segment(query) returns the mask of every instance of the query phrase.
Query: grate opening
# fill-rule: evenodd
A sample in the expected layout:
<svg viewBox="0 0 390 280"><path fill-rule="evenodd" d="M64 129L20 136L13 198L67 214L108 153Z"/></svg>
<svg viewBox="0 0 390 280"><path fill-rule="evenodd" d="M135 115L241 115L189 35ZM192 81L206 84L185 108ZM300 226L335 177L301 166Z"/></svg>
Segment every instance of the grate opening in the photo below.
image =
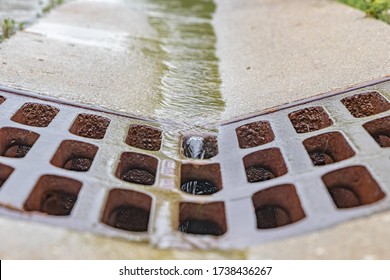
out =
<svg viewBox="0 0 390 280"><path fill-rule="evenodd" d="M1 187L12 173L14 170L13 168L3 164L0 164L0 189Z"/></svg>
<svg viewBox="0 0 390 280"><path fill-rule="evenodd" d="M236 132L239 144L239 147L244 149L246 148L250 148L266 144L267 143L272 142L275 138L273 131L269 122L267 121L259 121L251 123L240 126L236 130Z"/></svg>
<svg viewBox="0 0 390 280"><path fill-rule="evenodd" d="M227 230L226 218L225 213L225 207L223 202L214 202L205 204L199 203L180 203L179 226L179 231L187 234L208 235L212 235L219 236L224 234Z"/></svg>
<svg viewBox="0 0 390 280"><path fill-rule="evenodd" d="M378 184L372 177L368 170L362 166L354 166L340 169L326 174L322 178L337 208L348 208L375 203L385 197L385 196Z"/></svg>
<svg viewBox="0 0 390 280"><path fill-rule="evenodd" d="M215 163L213 164L182 164L180 174L180 189L184 192L195 195L210 195L219 191L222 189L222 180L221 173L220 164Z"/></svg>
<svg viewBox="0 0 390 280"><path fill-rule="evenodd" d="M129 128L127 137L125 142L129 145L138 148L151 151L156 151L160 150L161 146L162 138L162 131L156 128L144 125L131 125Z"/></svg>
<svg viewBox="0 0 390 280"><path fill-rule="evenodd" d="M306 217L302 207L294 185L290 184L286 184L265 189L256 193L252 197L252 199L255 210L258 229L266 229L279 227L294 223Z"/></svg>
<svg viewBox="0 0 390 280"><path fill-rule="evenodd" d="M346 140L342 134L338 132L329 132L309 138L303 141L303 144L309 155L312 161L313 165L318 166L329 164L347 159L355 155L355 153Z"/></svg>
<svg viewBox="0 0 390 280"><path fill-rule="evenodd" d="M279 148L271 148L269 149L263 150L252 153L244 157L243 160L247 179L250 183L266 181L283 175L287 173L287 167L285 163L282 155Z"/></svg>
<svg viewBox="0 0 390 280"><path fill-rule="evenodd" d="M290 113L288 116L293 125L293 126L297 133L305 133L322 129L332 125L333 123L329 116L326 112L322 107L310 107L299 110Z"/></svg>
<svg viewBox="0 0 390 280"><path fill-rule="evenodd" d="M341 101L343 104L350 112L355 118L360 118L369 116L377 114L386 111L390 109L390 103L381 95L377 92L373 91L372 92L368 92L354 95L343 99Z"/></svg>
<svg viewBox="0 0 390 280"><path fill-rule="evenodd" d="M90 114L79 114L74 122L71 127L69 131L73 134L83 137L97 139L103 139L105 135L107 129L110 123L109 119L101 116Z"/></svg>
<svg viewBox="0 0 390 280"><path fill-rule="evenodd" d="M363 126L367 131L381 147L390 147L390 116L389 116L382 118L371 121L363 125Z"/></svg>
<svg viewBox="0 0 390 280"><path fill-rule="evenodd" d="M49 215L60 216L65 216L70 215L78 196L82 183L76 180L64 177L53 175L43 175L38 181L24 205L24 211L38 211Z"/></svg>
<svg viewBox="0 0 390 280"><path fill-rule="evenodd" d="M196 135L192 135L190 136L186 136L182 137L181 153L186 157L196 159L209 159L216 156L218 153L218 148L217 137L213 135L202 135L204 136Z"/></svg>
<svg viewBox="0 0 390 280"><path fill-rule="evenodd" d="M115 175L120 179L129 182L137 184L148 185L154 185L157 170L158 160L154 157L137 153L129 152L124 152L121 156Z"/></svg>
<svg viewBox="0 0 390 280"><path fill-rule="evenodd" d="M59 112L59 109L52 106L35 103L25 103L15 114L11 119L11 120L25 125L37 127L47 127Z"/></svg>
<svg viewBox="0 0 390 280"><path fill-rule="evenodd" d="M2 156L14 158L21 158L25 157L39 137L39 134L27 130L9 127L4 127L0 129L0 155Z"/></svg>
<svg viewBox="0 0 390 280"><path fill-rule="evenodd" d="M53 157L50 163L57 167L73 171L85 172L89 170L91 165L98 150L97 146L91 144L78 141L70 140L64 140L60 145Z"/></svg>
<svg viewBox="0 0 390 280"><path fill-rule="evenodd" d="M148 195L138 192L129 190L117 189L112 189L109 194L103 214L102 222L112 227L128 231L142 232L146 232L148 229L149 220L152 203L152 199Z"/></svg>
<svg viewBox="0 0 390 280"><path fill-rule="evenodd" d="M0 96L0 106L6 99L6 98L2 96Z"/></svg>

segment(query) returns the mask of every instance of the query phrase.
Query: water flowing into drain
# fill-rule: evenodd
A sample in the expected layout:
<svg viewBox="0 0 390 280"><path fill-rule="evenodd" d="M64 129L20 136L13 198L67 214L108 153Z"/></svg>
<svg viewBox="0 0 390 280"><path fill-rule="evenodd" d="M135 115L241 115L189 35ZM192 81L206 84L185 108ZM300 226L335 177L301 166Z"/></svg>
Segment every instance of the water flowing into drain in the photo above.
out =
<svg viewBox="0 0 390 280"><path fill-rule="evenodd" d="M152 0L142 0L141 2L149 18L149 24L156 30L158 38L154 40L148 39L146 43L149 47L145 48L144 55L152 56L159 65L161 79L157 89L161 95L160 107L156 109L157 119L163 120L168 119L174 120L177 124L176 129L172 129L172 124L166 125L162 122L162 129L171 133L165 136L165 145L171 148L173 158L177 153L177 134L182 131L190 130L196 133L209 132L216 132L213 127L205 128L206 124L215 123L219 120L225 105L220 90L221 79L219 75L218 60L216 53L216 37L211 22L213 13L216 7L212 0L195 1L191 0L176 0L172 1ZM201 158L202 151L194 151L196 158Z"/></svg>

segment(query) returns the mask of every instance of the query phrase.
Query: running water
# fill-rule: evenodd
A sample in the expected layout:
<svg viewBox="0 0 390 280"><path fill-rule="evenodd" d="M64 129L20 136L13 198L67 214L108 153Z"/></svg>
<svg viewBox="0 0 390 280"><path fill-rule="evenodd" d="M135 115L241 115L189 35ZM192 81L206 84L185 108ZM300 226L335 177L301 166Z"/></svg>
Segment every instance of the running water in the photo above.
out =
<svg viewBox="0 0 390 280"><path fill-rule="evenodd" d="M171 133L165 135L165 144L172 152L171 156L175 157L177 153L177 134L190 129L196 138L190 137L187 144L195 158L202 158L203 139L195 134L216 133L214 125L220 120L225 105L220 90L221 81L218 66L219 61L216 55L216 38L212 24L212 17L216 7L212 0L143 0L145 10L149 18L150 25L156 30L158 37L154 42L155 46L154 51L148 50L145 54L153 57L159 63L161 71L161 78L158 90L162 101L156 111L157 118L161 123L163 130ZM177 126L172 128L172 124L164 124L166 119L173 120Z"/></svg>

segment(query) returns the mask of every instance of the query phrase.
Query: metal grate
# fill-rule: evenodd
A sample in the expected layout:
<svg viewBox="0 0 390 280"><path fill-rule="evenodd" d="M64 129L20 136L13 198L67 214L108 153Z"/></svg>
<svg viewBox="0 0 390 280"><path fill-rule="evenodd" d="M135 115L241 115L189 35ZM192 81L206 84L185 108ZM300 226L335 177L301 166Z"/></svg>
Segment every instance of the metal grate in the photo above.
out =
<svg viewBox="0 0 390 280"><path fill-rule="evenodd" d="M367 86L305 100L240 120L218 125L218 135L185 134L176 136L177 158L168 157L173 152L164 144L166 132L156 122L129 117L114 112L65 103L20 91L2 90L0 96L0 214L8 216L138 241L148 241L161 247L198 248L238 248L328 227L334 224L390 208L389 142L390 136L390 81L385 80ZM190 140L203 146L203 154L191 154Z"/></svg>

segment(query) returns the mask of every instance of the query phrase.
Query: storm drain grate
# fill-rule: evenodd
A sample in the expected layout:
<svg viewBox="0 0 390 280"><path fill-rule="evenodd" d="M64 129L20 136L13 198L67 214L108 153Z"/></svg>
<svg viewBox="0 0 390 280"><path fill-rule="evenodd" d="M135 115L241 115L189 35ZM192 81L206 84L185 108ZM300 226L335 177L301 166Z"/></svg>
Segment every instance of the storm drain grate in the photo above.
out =
<svg viewBox="0 0 390 280"><path fill-rule="evenodd" d="M390 147L390 81L386 80L370 85L299 102L251 117L219 125L217 134L184 133L176 136L176 157L171 159L173 145L165 145L166 134L156 122L123 116L114 112L68 104L18 91L4 90L0 92L0 204L0 213L9 217L35 221L138 241L148 241L161 247L200 248L238 248L328 227L337 223L367 215L390 208L390 176L389 171Z"/></svg>

